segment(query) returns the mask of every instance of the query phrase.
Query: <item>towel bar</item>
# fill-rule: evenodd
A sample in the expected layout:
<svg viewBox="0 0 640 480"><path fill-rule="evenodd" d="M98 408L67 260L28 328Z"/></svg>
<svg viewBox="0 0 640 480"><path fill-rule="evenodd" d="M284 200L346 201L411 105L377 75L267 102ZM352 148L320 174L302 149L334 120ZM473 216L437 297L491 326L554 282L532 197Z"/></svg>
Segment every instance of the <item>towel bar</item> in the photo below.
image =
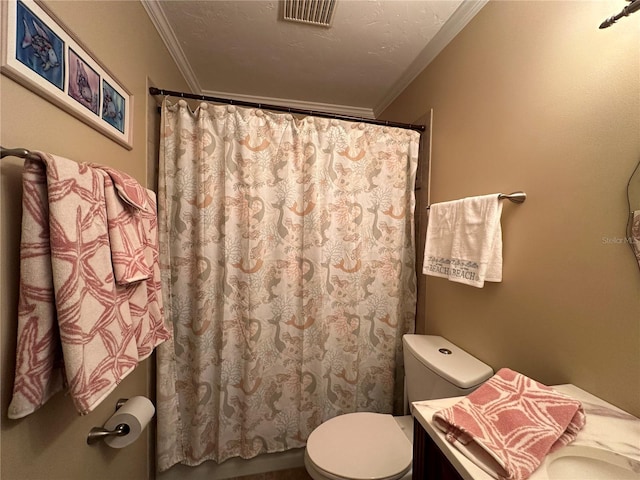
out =
<svg viewBox="0 0 640 480"><path fill-rule="evenodd" d="M13 156L25 159L28 158L32 160L39 160L40 158L36 155L32 153L28 150L23 148L10 149L0 146L0 158L3 158L7 156Z"/></svg>
<svg viewBox="0 0 640 480"><path fill-rule="evenodd" d="M498 196L499 200L507 199L516 204L521 204L525 202L527 196L525 192L521 191L517 191L509 194L504 194L500 193ZM430 204L426 208L428 211L430 208Z"/></svg>
<svg viewBox="0 0 640 480"><path fill-rule="evenodd" d="M509 194L499 194L499 197L498 195L499 200L506 199L510 200L511 202L519 204L523 203L526 199L526 193L521 191L517 191Z"/></svg>

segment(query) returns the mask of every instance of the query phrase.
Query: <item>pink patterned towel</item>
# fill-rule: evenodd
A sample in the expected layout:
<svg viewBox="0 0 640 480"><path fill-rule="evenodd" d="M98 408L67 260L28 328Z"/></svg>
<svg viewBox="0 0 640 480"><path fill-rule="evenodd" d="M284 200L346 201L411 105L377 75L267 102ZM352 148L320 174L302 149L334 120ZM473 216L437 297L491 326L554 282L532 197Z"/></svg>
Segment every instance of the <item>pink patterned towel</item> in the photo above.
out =
<svg viewBox="0 0 640 480"><path fill-rule="evenodd" d="M157 233L153 192L145 191L146 205L144 211L134 208L116 192L112 179L105 171L39 152L41 161L26 160L23 175L23 216L20 252L20 282L16 371L13 395L8 414L9 418L21 418L35 411L54 394L66 386L78 412L84 415L93 409L160 343L171 336L164 324L158 260ZM118 232L121 237L118 242L114 237Z"/></svg>
<svg viewBox="0 0 640 480"><path fill-rule="evenodd" d="M585 423L586 419L581 403L575 400L512 370L504 368L484 384L452 407L436 412L433 417L434 424L445 433L448 441L486 472L497 479L523 480L529 477L539 466L547 454L573 441Z"/></svg>
<svg viewBox="0 0 640 480"><path fill-rule="evenodd" d="M105 196L111 254L115 278L118 285L128 286L130 314L135 332L139 360L147 358L158 344L168 339L170 335L164 324L159 255L156 204L155 192L142 187L136 180L124 173L105 166L91 165L94 169L105 173ZM147 280L136 285L130 285L141 280Z"/></svg>
<svg viewBox="0 0 640 480"><path fill-rule="evenodd" d="M105 180L105 196L110 246L115 277L118 284L124 285L148 279L152 276L151 266L146 257L147 241L145 229L143 223L145 219L155 215L155 200L152 205L148 192L135 179L123 173L105 166L90 164L91 168L103 171L107 176Z"/></svg>

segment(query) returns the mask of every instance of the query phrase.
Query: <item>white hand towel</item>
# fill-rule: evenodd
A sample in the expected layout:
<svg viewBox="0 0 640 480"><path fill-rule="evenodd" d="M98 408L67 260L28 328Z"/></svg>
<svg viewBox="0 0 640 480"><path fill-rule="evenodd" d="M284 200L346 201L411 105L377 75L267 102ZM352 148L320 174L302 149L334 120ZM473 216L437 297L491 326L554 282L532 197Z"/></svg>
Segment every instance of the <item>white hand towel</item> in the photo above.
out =
<svg viewBox="0 0 640 480"><path fill-rule="evenodd" d="M437 203L431 206L426 240L423 273L428 275L446 278L453 281L481 288L485 281L498 282L502 281L502 237L500 221L502 205L498 198L499 194L476 196L450 202Z"/></svg>

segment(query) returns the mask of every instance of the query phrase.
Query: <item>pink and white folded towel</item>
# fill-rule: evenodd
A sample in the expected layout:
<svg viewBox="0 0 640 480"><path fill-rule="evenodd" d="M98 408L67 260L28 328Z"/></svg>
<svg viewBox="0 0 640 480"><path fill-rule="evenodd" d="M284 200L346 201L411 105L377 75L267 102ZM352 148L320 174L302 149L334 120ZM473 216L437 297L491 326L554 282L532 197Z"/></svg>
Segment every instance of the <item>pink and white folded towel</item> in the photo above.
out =
<svg viewBox="0 0 640 480"><path fill-rule="evenodd" d="M26 160L23 175L23 214L20 251L20 284L18 318L16 370L12 400L8 412L9 418L21 418L37 410L54 394L66 387L79 413L86 414L93 409L159 344L172 336L164 323L158 259L157 227L154 194L133 183L133 179L106 168L93 167L39 152L40 161Z"/></svg>
<svg viewBox="0 0 640 480"><path fill-rule="evenodd" d="M436 412L433 417L434 424L446 434L446 439L467 457L494 478L513 480L526 480L540 465L547 454L573 441L586 422L586 416L580 402L505 367L484 384L452 407Z"/></svg>
<svg viewBox="0 0 640 480"><path fill-rule="evenodd" d="M111 168L95 164L89 164L91 168L104 172L105 192L105 202L112 262L116 282L120 285L127 285L151 278L152 274L151 263L147 261L145 252L147 248L146 233L143 224L143 216L145 212L155 214L155 203L151 204L150 194L135 179L123 173Z"/></svg>
<svg viewBox="0 0 640 480"><path fill-rule="evenodd" d="M117 286L127 289L130 314L135 334L139 361L148 357L156 346L170 336L164 325L163 306L161 292L161 278L159 262L158 236L155 193L143 187L129 175L106 166L91 164L91 168L99 172L104 172L106 213L113 270Z"/></svg>

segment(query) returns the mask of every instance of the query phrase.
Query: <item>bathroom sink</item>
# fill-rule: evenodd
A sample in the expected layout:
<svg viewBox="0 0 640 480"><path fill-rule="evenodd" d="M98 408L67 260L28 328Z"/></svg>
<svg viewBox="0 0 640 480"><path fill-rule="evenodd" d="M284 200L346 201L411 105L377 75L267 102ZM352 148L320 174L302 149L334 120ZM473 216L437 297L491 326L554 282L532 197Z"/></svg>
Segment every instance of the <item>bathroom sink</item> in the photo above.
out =
<svg viewBox="0 0 640 480"><path fill-rule="evenodd" d="M549 479L604 480L640 480L640 462L608 450L583 446L574 446L570 445L548 456L546 469Z"/></svg>

